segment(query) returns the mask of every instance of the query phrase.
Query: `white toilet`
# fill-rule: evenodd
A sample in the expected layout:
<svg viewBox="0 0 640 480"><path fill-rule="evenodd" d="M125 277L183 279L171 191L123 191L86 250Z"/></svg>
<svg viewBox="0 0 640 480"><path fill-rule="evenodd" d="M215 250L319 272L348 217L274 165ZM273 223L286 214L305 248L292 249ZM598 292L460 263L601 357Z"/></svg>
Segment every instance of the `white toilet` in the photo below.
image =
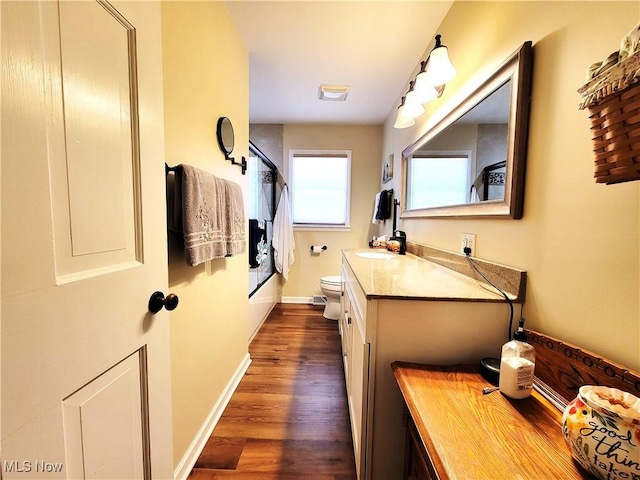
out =
<svg viewBox="0 0 640 480"><path fill-rule="evenodd" d="M327 302L323 314L324 317L331 320L338 320L340 317L340 307L341 285L341 275L329 276L321 277L320 285L322 292L327 298Z"/></svg>

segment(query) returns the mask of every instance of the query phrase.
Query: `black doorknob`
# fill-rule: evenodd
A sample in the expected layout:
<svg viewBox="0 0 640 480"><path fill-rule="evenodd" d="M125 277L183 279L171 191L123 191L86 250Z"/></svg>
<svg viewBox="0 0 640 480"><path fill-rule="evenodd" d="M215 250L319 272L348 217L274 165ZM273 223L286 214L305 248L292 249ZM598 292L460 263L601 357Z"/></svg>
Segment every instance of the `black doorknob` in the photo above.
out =
<svg viewBox="0 0 640 480"><path fill-rule="evenodd" d="M151 296L149 300L148 307L149 312L153 314L157 313L164 307L169 311L173 310L177 307L179 302L179 298L177 295L170 293L165 297L163 293L159 291L155 291Z"/></svg>

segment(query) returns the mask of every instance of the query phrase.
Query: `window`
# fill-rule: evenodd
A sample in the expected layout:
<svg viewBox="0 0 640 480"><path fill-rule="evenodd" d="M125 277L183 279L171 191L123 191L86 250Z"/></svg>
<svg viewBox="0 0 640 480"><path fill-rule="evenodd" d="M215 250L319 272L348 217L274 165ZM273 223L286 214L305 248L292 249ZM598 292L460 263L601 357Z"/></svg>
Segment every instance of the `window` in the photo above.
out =
<svg viewBox="0 0 640 480"><path fill-rule="evenodd" d="M351 151L313 151L291 150L289 154L289 185L291 196L292 219L295 227L316 227L341 228L349 227L350 195L350 173Z"/></svg>
<svg viewBox="0 0 640 480"><path fill-rule="evenodd" d="M411 173L407 176L410 180L407 185L407 209L416 209L469 203L470 196L471 152L457 152L453 153L441 152L439 153L415 155L411 157L408 166Z"/></svg>

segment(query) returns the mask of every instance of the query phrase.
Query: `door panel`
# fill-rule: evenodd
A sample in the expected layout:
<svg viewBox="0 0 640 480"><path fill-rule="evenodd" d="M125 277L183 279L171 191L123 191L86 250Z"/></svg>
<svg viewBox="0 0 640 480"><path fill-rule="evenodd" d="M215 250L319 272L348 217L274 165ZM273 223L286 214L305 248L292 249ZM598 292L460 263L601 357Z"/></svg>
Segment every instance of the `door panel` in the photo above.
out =
<svg viewBox="0 0 640 480"><path fill-rule="evenodd" d="M49 98L62 107L51 106L51 110L62 112L62 123L48 125L49 137L63 138L65 148L51 156L51 167L56 181L52 186L54 209L54 236L56 243L56 266L59 282L84 278L92 274L101 274L127 267L135 267L142 254L136 250L141 235L140 214L136 208L140 201L138 126L137 122L136 43L135 29L109 4L93 2L62 2L59 7L60 54L61 72L61 89L54 85Z"/></svg>
<svg viewBox="0 0 640 480"><path fill-rule="evenodd" d="M69 204L73 256L77 256L124 249L131 234L133 206L135 202L132 193L132 159L137 163L137 148L133 148L131 137L130 73L128 68L130 57L128 32L133 32L117 21L104 6L93 1L79 4L61 3L59 9L64 117L67 151L66 162L68 170Z"/></svg>
<svg viewBox="0 0 640 480"><path fill-rule="evenodd" d="M142 350L121 362L67 398L63 402L64 423L67 465L69 476L73 478L112 479L128 479L143 478L144 469L149 470L148 459L144 457L148 440L142 414L145 403L142 396L146 379L140 370L141 357L147 353Z"/></svg>
<svg viewBox="0 0 640 480"><path fill-rule="evenodd" d="M173 477L168 313L164 310L153 316L146 309L151 292L167 289L167 257L165 212L160 8L157 2L47 2L0 2L2 43L2 205L2 386L2 455L12 468L2 478L20 477L20 462L40 460L65 466L60 472L47 472L46 478L64 478L74 470L73 436L65 424L74 394L126 359L139 358L138 374L129 373L83 407L92 426L83 437L82 454L88 465L105 462L105 473L122 466L107 458L121 455L97 442L94 433L106 426L98 422L112 414L129 420L109 434L128 437L148 424L148 440L135 433L136 445L128 449L136 459L147 450L150 470L134 466L134 476ZM138 405L135 415L128 415L132 401ZM139 116L131 106L139 104Z"/></svg>

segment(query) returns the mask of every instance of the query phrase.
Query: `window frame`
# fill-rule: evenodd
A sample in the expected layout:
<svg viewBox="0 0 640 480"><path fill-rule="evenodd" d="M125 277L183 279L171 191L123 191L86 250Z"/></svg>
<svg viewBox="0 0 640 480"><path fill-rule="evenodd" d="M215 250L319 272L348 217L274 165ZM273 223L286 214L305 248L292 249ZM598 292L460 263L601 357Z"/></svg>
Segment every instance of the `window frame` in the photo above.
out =
<svg viewBox="0 0 640 480"><path fill-rule="evenodd" d="M290 192L290 198L292 215L293 229L299 231L316 231L320 230L335 231L349 231L351 228L350 222L351 200L351 180L352 150L321 150L299 149L290 149L288 153L288 185ZM346 172L347 176L346 180L345 203L345 222L340 224L316 223L295 223L293 216L293 207L295 200L295 192L296 186L293 181L293 163L295 157L323 157L334 158L338 157L346 159Z"/></svg>

